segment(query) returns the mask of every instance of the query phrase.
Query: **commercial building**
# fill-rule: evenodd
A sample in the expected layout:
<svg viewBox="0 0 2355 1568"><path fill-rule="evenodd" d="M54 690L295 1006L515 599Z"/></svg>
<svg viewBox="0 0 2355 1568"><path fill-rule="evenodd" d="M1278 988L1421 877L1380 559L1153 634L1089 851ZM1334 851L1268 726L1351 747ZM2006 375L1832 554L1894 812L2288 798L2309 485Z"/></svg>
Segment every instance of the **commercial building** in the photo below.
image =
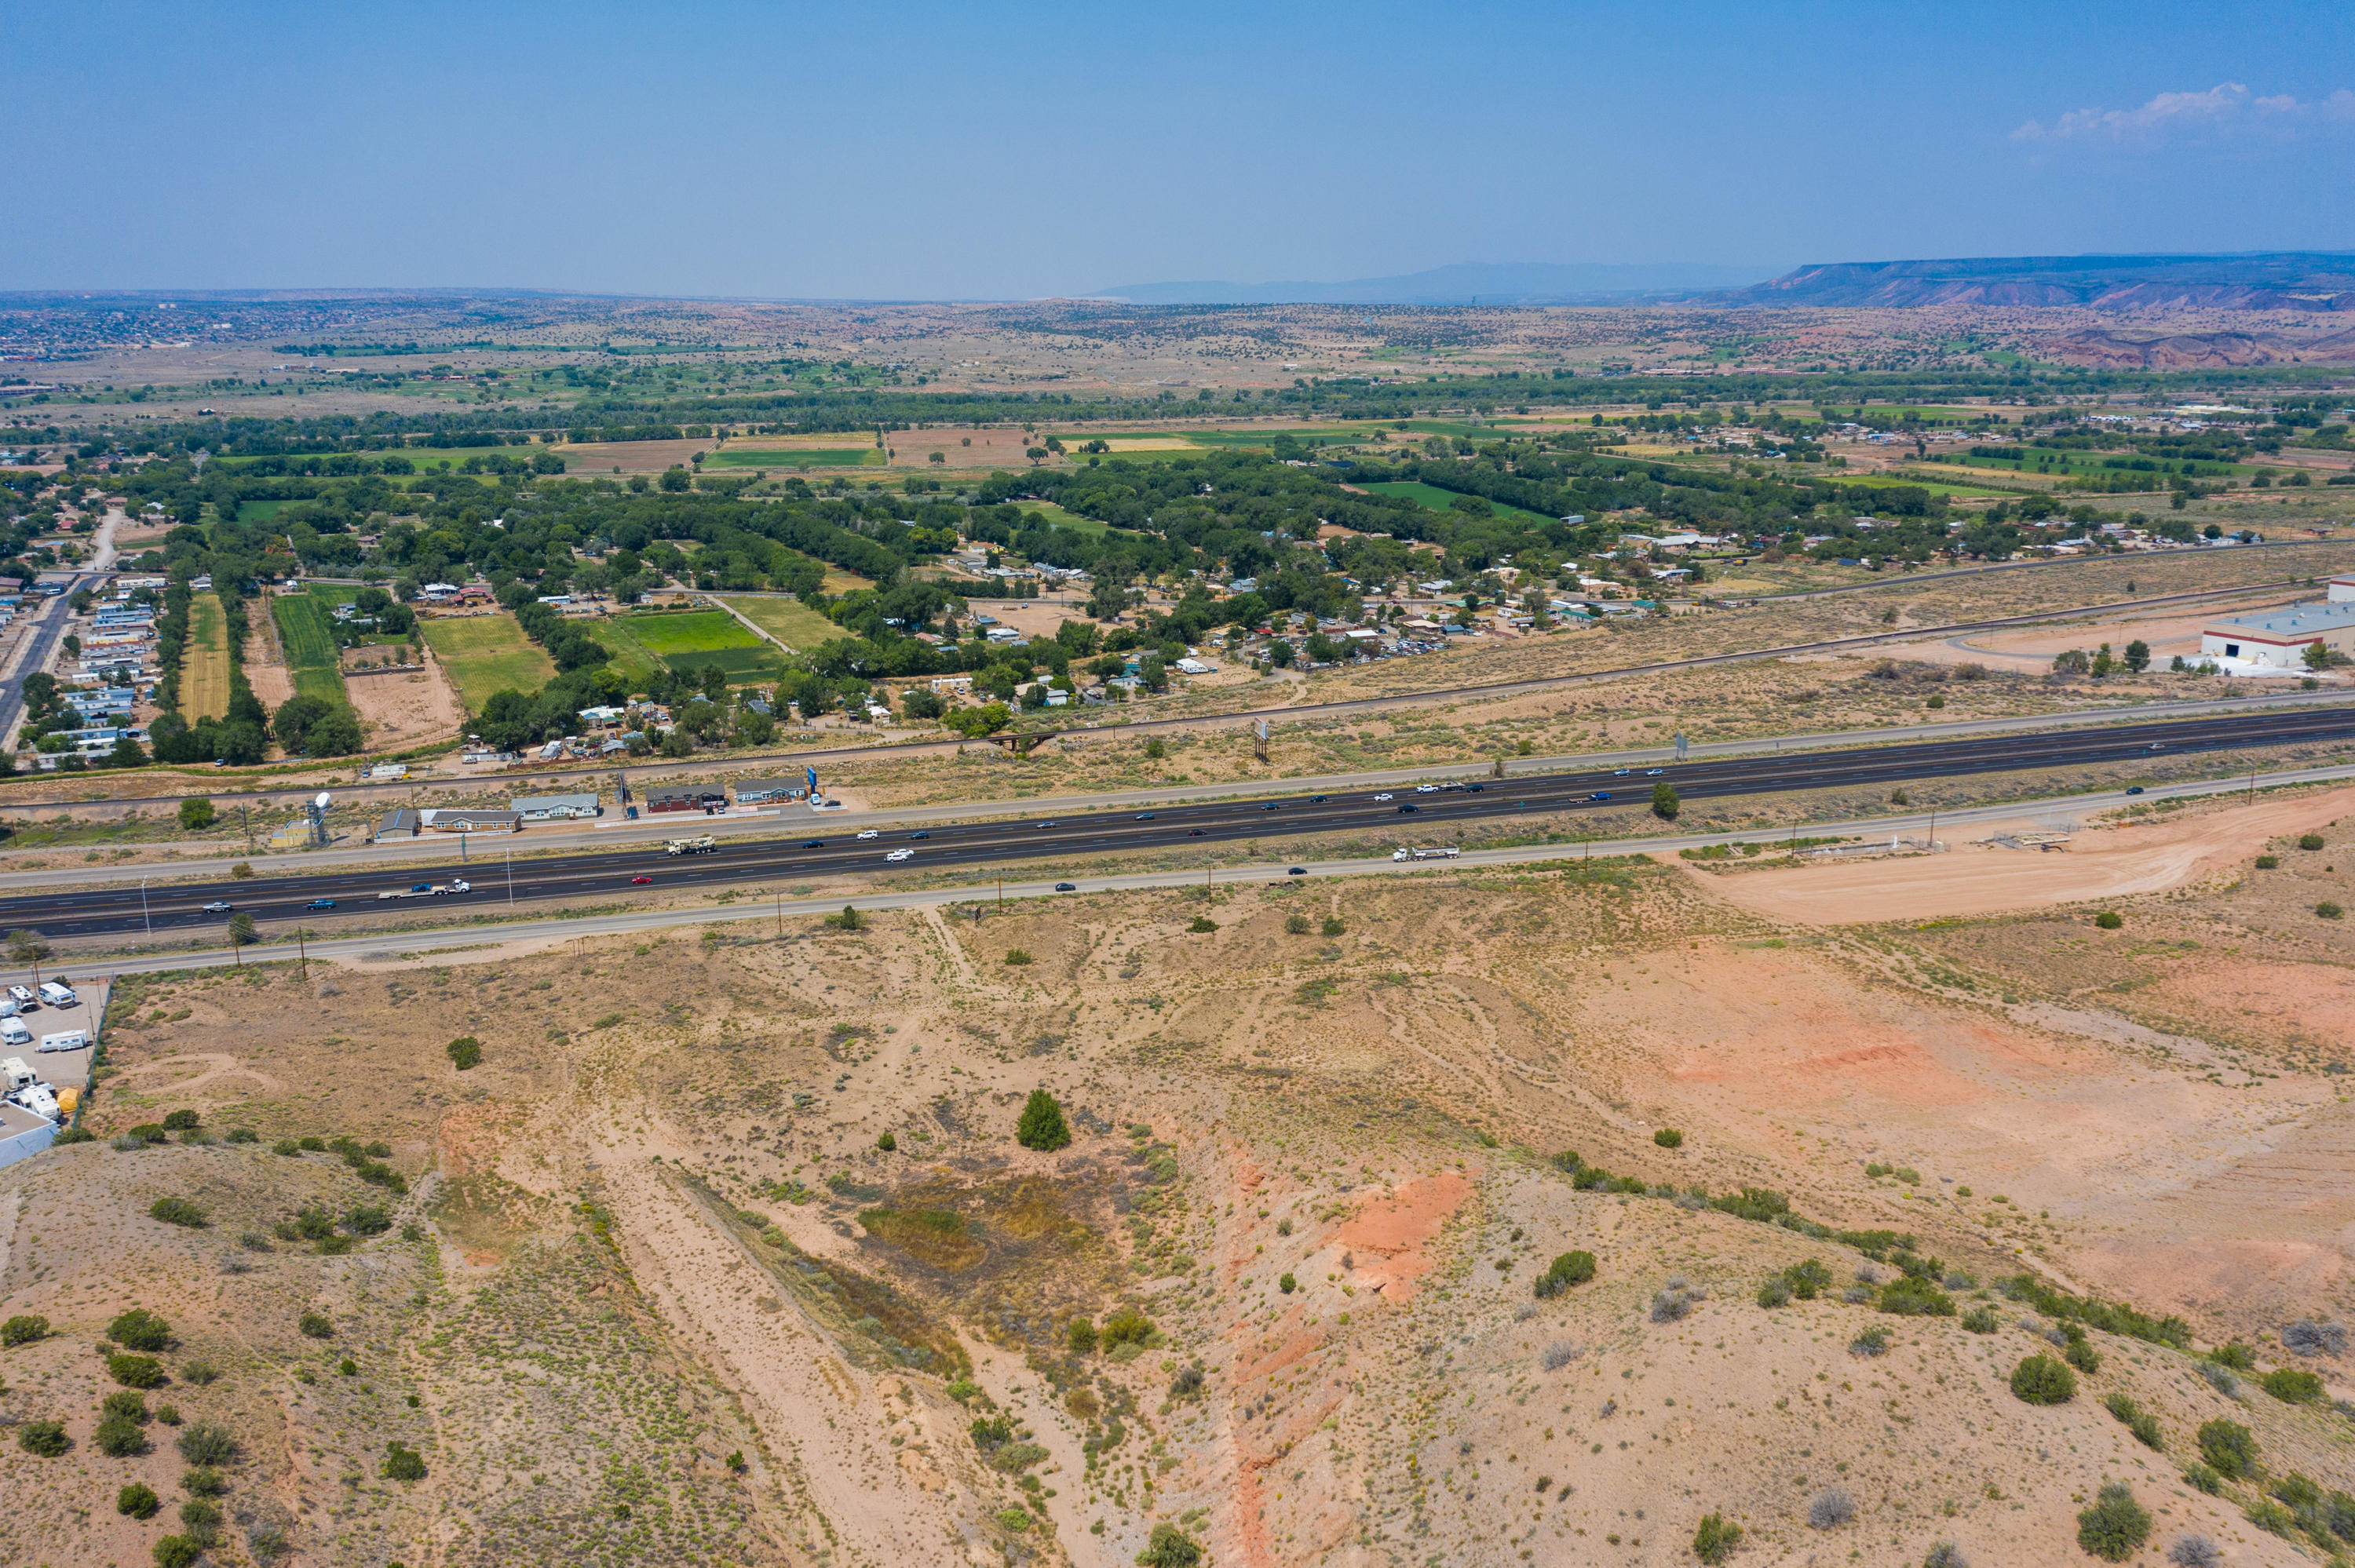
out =
<svg viewBox="0 0 2355 1568"><path fill-rule="evenodd" d="M602 816L602 810L597 794L591 792L538 797L516 797L509 802L522 821L527 822L590 819Z"/></svg>
<svg viewBox="0 0 2355 1568"><path fill-rule="evenodd" d="M511 810L475 808L440 808L421 810L418 814L421 825L426 830L440 832L519 832L523 819L517 811Z"/></svg>
<svg viewBox="0 0 2355 1568"><path fill-rule="evenodd" d="M2200 652L2204 659L2236 662L2253 673L2275 669L2286 673L2307 669L2307 650L2318 641L2329 652L2355 658L2355 579L2349 579L2342 599L2341 579L2332 579L2329 601L2306 603L2277 610L2220 620L2202 628Z"/></svg>
<svg viewBox="0 0 2355 1568"><path fill-rule="evenodd" d="M649 813L704 810L707 807L727 805L728 796L723 787L716 785L663 788L649 790L645 797L645 810Z"/></svg>

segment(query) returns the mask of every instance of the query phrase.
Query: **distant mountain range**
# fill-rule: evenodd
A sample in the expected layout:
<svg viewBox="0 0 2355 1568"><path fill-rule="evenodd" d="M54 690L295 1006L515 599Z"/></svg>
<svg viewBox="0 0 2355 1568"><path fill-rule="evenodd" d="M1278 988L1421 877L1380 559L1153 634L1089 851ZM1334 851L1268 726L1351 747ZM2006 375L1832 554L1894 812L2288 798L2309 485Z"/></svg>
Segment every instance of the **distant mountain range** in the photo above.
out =
<svg viewBox="0 0 2355 1568"><path fill-rule="evenodd" d="M1094 291L1082 297L1118 300L1139 304L1261 304L1307 303L1433 306L1626 303L1674 299L1703 291L1733 289L1771 276L1771 268L1675 264L1497 264L1461 263L1400 276L1337 281L1285 281L1249 284L1222 281L1188 281L1128 284Z"/></svg>
<svg viewBox="0 0 2355 1568"><path fill-rule="evenodd" d="M2237 254L2103 255L1940 260L1809 265L1767 281L1689 297L1693 303L1761 307L1904 308L1952 304L2028 307L2072 306L2126 312L2205 309L2319 312L2355 310L2355 252L2254 252Z"/></svg>

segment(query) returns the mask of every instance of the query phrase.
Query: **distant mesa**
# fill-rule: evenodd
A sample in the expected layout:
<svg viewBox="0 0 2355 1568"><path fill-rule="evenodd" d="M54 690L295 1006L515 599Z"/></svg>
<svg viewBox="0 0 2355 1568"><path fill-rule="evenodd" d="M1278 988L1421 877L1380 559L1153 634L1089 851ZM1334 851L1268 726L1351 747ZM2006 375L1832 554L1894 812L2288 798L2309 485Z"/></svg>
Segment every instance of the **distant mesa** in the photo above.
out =
<svg viewBox="0 0 2355 1568"><path fill-rule="evenodd" d="M1769 267L1691 264L1459 263L1406 275L1334 281L1280 281L1252 284L1209 281L1125 284L1095 291L1080 297L1146 305L1346 304L1423 306L1622 304L1671 301L1700 291L1734 289L1772 275Z"/></svg>
<svg viewBox="0 0 2355 1568"><path fill-rule="evenodd" d="M2121 312L2177 312L2192 309L2309 313L2355 311L2355 252L2255 252L2236 254L2103 255L1940 260L1812 264L1764 282L1694 297L1691 303L1756 307L1907 308L1943 305L1997 307L2073 307ZM2252 363L2229 357L2191 363Z"/></svg>

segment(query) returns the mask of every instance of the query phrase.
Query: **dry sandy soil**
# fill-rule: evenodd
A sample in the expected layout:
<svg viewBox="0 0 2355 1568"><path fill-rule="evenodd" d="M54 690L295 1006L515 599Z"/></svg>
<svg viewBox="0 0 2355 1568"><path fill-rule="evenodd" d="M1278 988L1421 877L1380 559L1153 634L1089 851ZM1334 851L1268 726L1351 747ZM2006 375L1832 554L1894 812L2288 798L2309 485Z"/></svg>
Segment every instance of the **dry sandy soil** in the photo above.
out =
<svg viewBox="0 0 2355 1568"><path fill-rule="evenodd" d="M174 1319L170 1396L245 1443L227 1500L325 1561L488 1563L623 1551L649 1563L1129 1563L1156 1521L1179 1525L1223 1564L1679 1563L1707 1511L1744 1525L1743 1562L1918 1561L1946 1538L1981 1563L2075 1562L2074 1513L2105 1478L2125 1478L2157 1516L2153 1552L2198 1527L2244 1564L2305 1560L2242 1517L2251 1488L2206 1498L2178 1478L2205 1420L2251 1425L2269 1471L2350 1486L2349 1417L2204 1382L2184 1351L2095 1329L2100 1365L2067 1406L2028 1407L2006 1387L2042 1312L1996 1297L1993 1332L1840 1299L1859 1274L1891 1275L1888 1230L1940 1256L1966 1310L2011 1273L2185 1319L2201 1346L2236 1337L2350 1392L2339 1361L2291 1358L2274 1337L2296 1317L2347 1318L2355 1135L2341 1084L2355 940L2310 907L2355 876L2339 794L2116 829L2115 856L2146 863L2116 932L2061 904L2014 916L1828 926L1750 894L1881 867L1701 877L1634 860L1525 875L1466 874L873 916L864 927L459 949L432 959L145 979L121 989L91 1124L104 1137L182 1107L260 1145L65 1148L0 1171L0 1311L48 1315L55 1337L7 1353L10 1419L65 1416L78 1446L62 1461L0 1454L22 1506L59 1520L54 1563L122 1562L165 1527L118 1520L107 1500L133 1474L169 1492L167 1454L108 1460L88 1440L105 1370L87 1347L133 1300ZM385 1199L329 1154L271 1154L281 1136L380 1139L411 1192L341 1256L271 1232L301 1206ZM1853 1242L1755 1223L1671 1193L1765 1186ZM1071 1147L1034 1153L1009 1136L1025 1095L1044 1086L1067 1107ZM1823 1298L1767 1309L1751 1299L1767 1275L1812 1255L1835 1277ZM1143 1347L1075 1351L1067 1329L1130 1307L1152 1325ZM1566 1250L1595 1254L1595 1280L1547 1300L1531 1280ZM1546 1158L1569 1148L1650 1192L1585 1191ZM2138 1446L2102 1404L2121 1393L2158 1416L2163 1454ZM1835 1484L1853 1494L1859 1520L1825 1535L1805 1523L1809 1499ZM214 1210L207 1231L157 1224L145 1206L177 1192ZM417 1445L426 1481L378 1476L389 1438ZM441 1048L461 1033L482 1040L484 1065L460 1074ZM293 1331L306 1306L336 1323L328 1342ZM992 1411L1009 1418L1002 1446L968 1432ZM1892 1343L1878 1359L1849 1349L1873 1325Z"/></svg>
<svg viewBox="0 0 2355 1568"><path fill-rule="evenodd" d="M439 664L429 652L426 670L368 674L351 673L351 651L346 651L346 690L360 717L368 724L368 743L371 751L395 750L456 735L465 719L464 707Z"/></svg>
<svg viewBox="0 0 2355 1568"><path fill-rule="evenodd" d="M2057 848L2016 849L1984 842L1999 835L2051 832L2039 819L1978 823L1948 839L1948 853L1735 873L1712 881L1719 895L1766 917L1820 925L1852 925L1973 916L2164 892L2254 855L2269 840L2319 830L2355 809L2355 789L2270 797L2250 807L2113 819L2080 831Z"/></svg>

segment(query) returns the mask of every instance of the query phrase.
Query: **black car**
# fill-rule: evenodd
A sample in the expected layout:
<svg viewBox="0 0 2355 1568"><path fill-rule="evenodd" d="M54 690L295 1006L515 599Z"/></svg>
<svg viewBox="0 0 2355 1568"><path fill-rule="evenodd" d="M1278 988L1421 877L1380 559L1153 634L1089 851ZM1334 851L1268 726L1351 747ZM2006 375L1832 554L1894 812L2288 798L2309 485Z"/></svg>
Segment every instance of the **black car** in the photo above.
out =
<svg viewBox="0 0 2355 1568"><path fill-rule="evenodd" d="M920 831L907 836L911 840L927 840L932 836L928 831Z"/></svg>
<svg viewBox="0 0 2355 1568"><path fill-rule="evenodd" d="M1465 787L1468 792L1483 792L1486 785L1479 783L1472 783Z"/></svg>
<svg viewBox="0 0 2355 1568"><path fill-rule="evenodd" d="M1316 804L1327 803L1328 797L1321 794L1310 797L1310 803Z"/></svg>
<svg viewBox="0 0 2355 1568"><path fill-rule="evenodd" d="M1070 882L1060 882L1054 885L1054 891L1060 892L1069 892L1077 891L1076 885Z"/></svg>
<svg viewBox="0 0 2355 1568"><path fill-rule="evenodd" d="M1206 831L1199 828L1188 829L1188 836L1206 836Z"/></svg>
<svg viewBox="0 0 2355 1568"><path fill-rule="evenodd" d="M1270 802L1262 805L1259 809L1263 811L1267 811L1273 810L1278 809L1278 804L1274 802Z"/></svg>
<svg viewBox="0 0 2355 1568"><path fill-rule="evenodd" d="M1304 876L1307 874L1306 868L1300 866L1291 866L1285 874L1289 876Z"/></svg>
<svg viewBox="0 0 2355 1568"><path fill-rule="evenodd" d="M1408 814L1417 812L1420 807L1415 804L1408 803L1398 806L1397 810L1399 814Z"/></svg>
<svg viewBox="0 0 2355 1568"><path fill-rule="evenodd" d="M823 847L823 841L816 840L804 841L800 847L806 849L817 849Z"/></svg>
<svg viewBox="0 0 2355 1568"><path fill-rule="evenodd" d="M2145 787L2138 785L2127 787L2125 792L2130 796L2142 795L2145 791Z"/></svg>

